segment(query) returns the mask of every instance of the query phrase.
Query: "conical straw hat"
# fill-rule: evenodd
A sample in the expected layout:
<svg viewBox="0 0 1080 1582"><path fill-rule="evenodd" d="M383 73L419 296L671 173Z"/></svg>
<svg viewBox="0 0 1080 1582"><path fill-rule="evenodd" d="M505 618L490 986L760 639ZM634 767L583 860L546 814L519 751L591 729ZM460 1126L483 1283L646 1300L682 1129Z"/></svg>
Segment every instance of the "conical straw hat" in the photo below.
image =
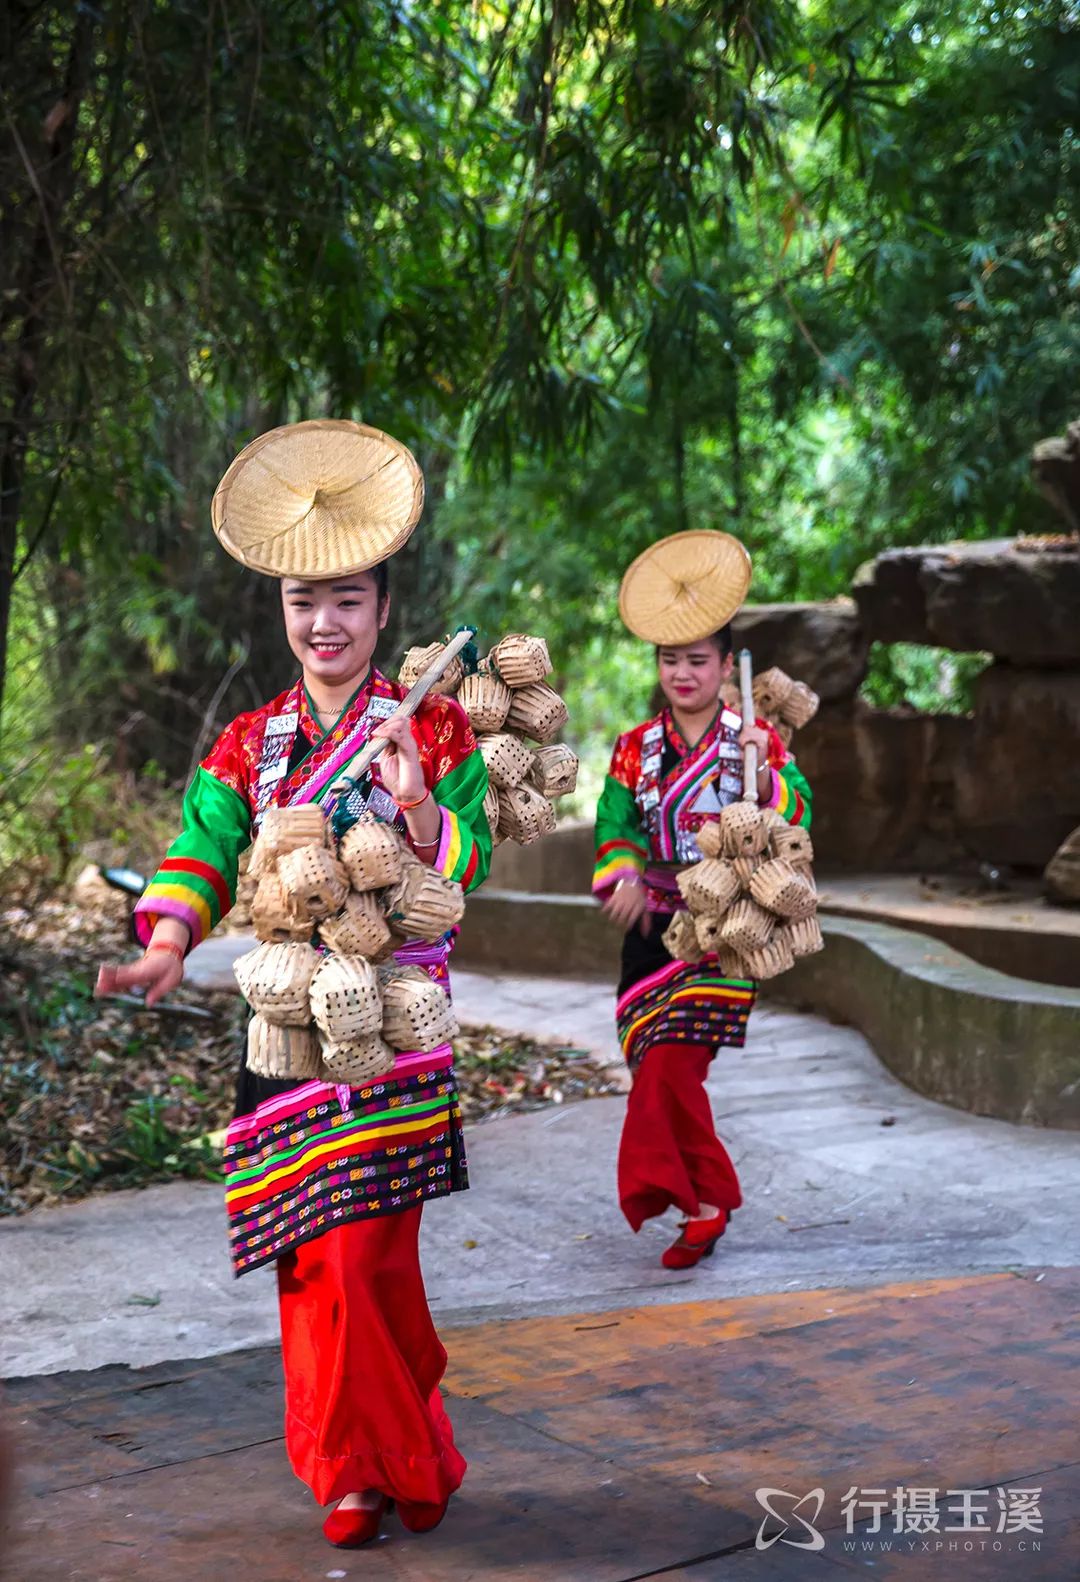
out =
<svg viewBox="0 0 1080 1582"><path fill-rule="evenodd" d="M725 626L742 604L749 589L752 569L750 558L744 546L730 534L713 530L694 530L673 535L655 543L638 556L625 573L620 590L619 606L621 618L633 634L656 645L680 645L699 641Z"/></svg>
<svg viewBox="0 0 1080 1582"><path fill-rule="evenodd" d="M212 525L224 548L246 566L269 575L317 579L359 572L384 561L405 543L419 519L424 499L423 476L415 459L405 445L372 427L346 420L312 420L274 429L250 443L231 464L214 494L211 509Z"/></svg>

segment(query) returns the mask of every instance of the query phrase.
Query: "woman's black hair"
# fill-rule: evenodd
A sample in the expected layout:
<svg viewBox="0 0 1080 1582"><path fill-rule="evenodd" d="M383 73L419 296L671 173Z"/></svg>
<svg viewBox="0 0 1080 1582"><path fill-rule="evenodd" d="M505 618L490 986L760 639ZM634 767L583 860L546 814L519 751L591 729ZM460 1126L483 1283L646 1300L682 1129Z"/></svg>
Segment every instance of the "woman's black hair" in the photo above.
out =
<svg viewBox="0 0 1080 1582"><path fill-rule="evenodd" d="M383 561L370 569L375 581L378 602L380 605L388 595L389 589L389 576L388 563Z"/></svg>
<svg viewBox="0 0 1080 1582"><path fill-rule="evenodd" d="M727 624L703 640L713 643L723 659L733 652L733 634L731 624ZM673 644L669 645L656 645L656 653L658 658L662 647L683 646Z"/></svg>

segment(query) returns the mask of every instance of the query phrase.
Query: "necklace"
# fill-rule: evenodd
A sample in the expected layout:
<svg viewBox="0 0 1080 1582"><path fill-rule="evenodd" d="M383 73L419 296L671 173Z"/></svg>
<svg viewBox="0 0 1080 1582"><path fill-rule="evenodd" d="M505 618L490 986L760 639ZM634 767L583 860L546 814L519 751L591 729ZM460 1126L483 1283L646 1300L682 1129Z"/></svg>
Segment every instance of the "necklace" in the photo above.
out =
<svg viewBox="0 0 1080 1582"><path fill-rule="evenodd" d="M344 711L345 705L339 707L335 709L328 709L315 704L315 711L320 718L331 718L340 716Z"/></svg>

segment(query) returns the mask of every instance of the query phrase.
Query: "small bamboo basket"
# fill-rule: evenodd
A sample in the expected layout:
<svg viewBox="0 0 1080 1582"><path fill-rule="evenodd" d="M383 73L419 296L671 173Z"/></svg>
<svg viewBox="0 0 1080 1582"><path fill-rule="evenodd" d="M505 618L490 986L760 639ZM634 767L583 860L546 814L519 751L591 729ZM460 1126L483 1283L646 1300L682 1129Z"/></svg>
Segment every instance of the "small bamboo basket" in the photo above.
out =
<svg viewBox="0 0 1080 1582"><path fill-rule="evenodd" d="M765 862L755 872L750 883L750 895L757 904L776 916L791 919L805 918L816 910L817 898L813 886L794 869L790 863L774 857Z"/></svg>
<svg viewBox="0 0 1080 1582"><path fill-rule="evenodd" d="M259 881L248 871L241 869L238 876L235 902L229 914L230 928L250 929L252 923L252 907Z"/></svg>
<svg viewBox="0 0 1080 1582"><path fill-rule="evenodd" d="M776 924L776 918L752 899L744 897L735 902L722 920L718 938L723 945L736 952L745 959L750 952L768 943Z"/></svg>
<svg viewBox="0 0 1080 1582"><path fill-rule="evenodd" d="M391 931L373 893L366 892L352 892L347 898L344 907L338 914L319 923L318 934L323 943L332 951L343 956L361 956L375 961L385 953L392 940Z"/></svg>
<svg viewBox="0 0 1080 1582"><path fill-rule="evenodd" d="M252 849L249 871L257 877L273 871L278 858L300 847L326 844L327 821L321 809L311 803L295 807L270 807L264 812L259 834Z"/></svg>
<svg viewBox="0 0 1080 1582"><path fill-rule="evenodd" d="M782 929L777 929L768 943L745 952L743 959L746 975L757 980L771 979L790 969L794 964L794 955Z"/></svg>
<svg viewBox="0 0 1080 1582"><path fill-rule="evenodd" d="M448 1043L458 1031L458 1024L448 995L424 973L407 970L390 971L381 977L383 1000L383 1037L395 1050L429 1052L442 1044Z"/></svg>
<svg viewBox="0 0 1080 1582"><path fill-rule="evenodd" d="M538 748L533 766L529 775L529 783L545 797L552 798L568 794L576 789L579 766L579 758L564 744L554 744Z"/></svg>
<svg viewBox="0 0 1080 1582"><path fill-rule="evenodd" d="M520 785L511 789L498 791L499 809L499 830L520 845L528 845L556 829L556 815L551 803L539 792L526 785Z"/></svg>
<svg viewBox="0 0 1080 1582"><path fill-rule="evenodd" d="M772 835L776 830L790 828L789 823L777 809L767 807L760 809L762 819L767 826L771 840Z"/></svg>
<svg viewBox="0 0 1080 1582"><path fill-rule="evenodd" d="M275 874L267 873L260 879L251 906L252 927L257 939L266 942L309 942L313 928L312 919L300 916L291 900L286 894L280 878Z"/></svg>
<svg viewBox="0 0 1080 1582"><path fill-rule="evenodd" d="M258 1075L275 1079L312 1080L320 1076L321 1060L318 1042L311 1026L283 1026L269 1021L261 1015L255 1015L249 1023L247 1034L246 1063L248 1069Z"/></svg>
<svg viewBox="0 0 1080 1582"><path fill-rule="evenodd" d="M552 742L568 721L568 711L565 703L558 693L541 681L524 686L514 691L506 722L509 729L519 731L525 736L543 745Z"/></svg>
<svg viewBox="0 0 1080 1582"><path fill-rule="evenodd" d="M464 892L458 882L445 877L433 869L417 862L415 866L407 865L401 882L385 896L386 915L392 929L400 938L437 941L459 922L464 914L465 904Z"/></svg>
<svg viewBox="0 0 1080 1582"><path fill-rule="evenodd" d="M419 895L423 882L425 867L410 849L403 847L401 854L401 876L397 883L382 894L379 901L392 928L397 915L404 915L414 898Z"/></svg>
<svg viewBox="0 0 1080 1582"><path fill-rule="evenodd" d="M312 980L310 993L312 1014L317 1025L331 1043L348 1045L380 1030L382 1010L375 969L363 958L331 955L322 961Z"/></svg>
<svg viewBox="0 0 1080 1582"><path fill-rule="evenodd" d="M406 652L399 671L399 680L410 689L445 650L447 643L438 642L424 647L412 647ZM433 694L451 694L457 689L464 676L464 665L459 655L455 656L443 674L433 685L430 690Z"/></svg>
<svg viewBox="0 0 1080 1582"><path fill-rule="evenodd" d="M782 721L794 729L802 728L815 716L820 705L820 697L803 682L793 682L791 690L783 702L779 711Z"/></svg>
<svg viewBox="0 0 1080 1582"><path fill-rule="evenodd" d="M493 784L489 784L483 803L483 809L490 833L494 836L497 831L500 813L498 795L498 790Z"/></svg>
<svg viewBox="0 0 1080 1582"><path fill-rule="evenodd" d="M319 1042L322 1063L320 1073L325 1081L353 1086L361 1086L387 1075L394 1069L395 1052L376 1031L358 1038L346 1045L320 1035Z"/></svg>
<svg viewBox="0 0 1080 1582"><path fill-rule="evenodd" d="M730 859L742 890L748 892L753 874L762 864L766 859L765 854Z"/></svg>
<svg viewBox="0 0 1080 1582"><path fill-rule="evenodd" d="M822 951L825 943L817 916L812 914L802 919L783 923L775 932L774 939L782 938L789 944L795 959Z"/></svg>
<svg viewBox="0 0 1080 1582"><path fill-rule="evenodd" d="M730 858L754 856L765 851L768 839L768 828L757 806L747 801L737 801L722 809L720 816L722 854Z"/></svg>
<svg viewBox="0 0 1080 1582"><path fill-rule="evenodd" d="M703 858L719 858L721 854L721 826L718 820L714 818L708 818L694 834L694 839Z"/></svg>
<svg viewBox="0 0 1080 1582"><path fill-rule="evenodd" d="M532 768L535 755L518 737L502 732L480 738L478 745L487 767L491 785L500 789L510 789L520 784Z"/></svg>
<svg viewBox="0 0 1080 1582"><path fill-rule="evenodd" d="M269 1022L281 1025L307 1026L311 1020L310 987L320 960L316 951L308 943L263 943L234 961L234 974L244 997L253 1008Z"/></svg>
<svg viewBox="0 0 1080 1582"><path fill-rule="evenodd" d="M719 935L725 919L721 916L711 915L701 915L694 918L695 932L699 948L704 954L714 954L725 948Z"/></svg>
<svg viewBox="0 0 1080 1582"><path fill-rule="evenodd" d="M457 697L477 735L495 733L502 729L511 705L512 694L508 685L493 674L478 672L464 677L459 686Z"/></svg>
<svg viewBox="0 0 1080 1582"><path fill-rule="evenodd" d="M707 915L721 915L739 894L740 886L732 862L716 858L706 858L677 875L676 883L691 912Z"/></svg>
<svg viewBox="0 0 1080 1582"><path fill-rule="evenodd" d="M308 845L286 854L278 860L278 876L285 892L299 915L318 921L337 912L343 905L349 890L348 875L340 862L326 848Z"/></svg>
<svg viewBox="0 0 1080 1582"><path fill-rule="evenodd" d="M694 917L688 911L677 911L662 936L662 943L673 958L693 964L700 962L704 951L700 943Z"/></svg>
<svg viewBox="0 0 1080 1582"><path fill-rule="evenodd" d="M359 891L372 891L389 887L400 880L402 868L402 842L391 827L365 812L342 838L339 847L339 857L353 889Z"/></svg>
<svg viewBox="0 0 1080 1582"><path fill-rule="evenodd" d="M751 976L742 957L735 951L726 946L722 945L716 950L718 971L727 979L746 980Z"/></svg>
<svg viewBox="0 0 1080 1582"><path fill-rule="evenodd" d="M755 707L759 715L771 720L781 712L782 705L789 696L795 683L789 675L777 667L771 667L753 678L752 690Z"/></svg>
<svg viewBox="0 0 1080 1582"><path fill-rule="evenodd" d="M487 661L510 688L521 688L533 683L542 682L552 669L547 643L544 639L520 634L508 634L492 648Z"/></svg>
<svg viewBox="0 0 1080 1582"><path fill-rule="evenodd" d="M770 830L769 848L772 855L792 863L810 865L813 860L813 848L810 834L804 827L787 824L785 820L778 828Z"/></svg>

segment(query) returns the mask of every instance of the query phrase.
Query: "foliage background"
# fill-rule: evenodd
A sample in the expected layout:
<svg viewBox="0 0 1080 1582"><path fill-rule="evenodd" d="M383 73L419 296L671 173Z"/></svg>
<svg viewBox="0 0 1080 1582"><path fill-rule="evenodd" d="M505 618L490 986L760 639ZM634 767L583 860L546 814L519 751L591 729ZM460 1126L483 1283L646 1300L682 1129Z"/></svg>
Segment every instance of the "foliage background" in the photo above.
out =
<svg viewBox="0 0 1080 1582"><path fill-rule="evenodd" d="M843 593L857 565L887 545L1003 534L1047 524L1026 477L1029 446L1074 417L1080 325L1080 37L1075 6L686 0L522 0L518 3L270 0L256 7L118 0L70 8L17 0L0 17L0 604L4 858L37 851L42 873L59 873L95 833L130 849L157 837L135 822L185 775L217 725L286 682L270 584L242 575L212 544L205 507L219 475L245 440L272 424L324 413L362 417L415 447L430 484L426 522L396 569L396 614L386 657L461 620L548 633L594 776L613 731L648 696L649 657L623 638L614 605L621 569L652 538L687 525L728 525L752 548L759 600ZM877 655L868 686L875 700L961 701L965 670L926 655Z"/></svg>

